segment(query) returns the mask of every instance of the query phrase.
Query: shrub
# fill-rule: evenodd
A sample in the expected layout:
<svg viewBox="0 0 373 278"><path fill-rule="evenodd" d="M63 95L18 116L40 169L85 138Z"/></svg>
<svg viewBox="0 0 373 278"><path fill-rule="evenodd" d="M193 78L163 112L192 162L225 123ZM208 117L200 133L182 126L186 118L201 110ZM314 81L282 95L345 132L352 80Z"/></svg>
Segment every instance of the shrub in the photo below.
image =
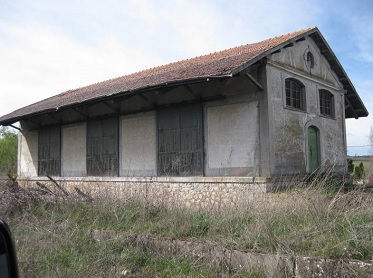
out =
<svg viewBox="0 0 373 278"><path fill-rule="evenodd" d="M363 180L365 177L365 173L364 166L362 162L360 162L360 164L356 167L355 168L354 178L357 180Z"/></svg>
<svg viewBox="0 0 373 278"><path fill-rule="evenodd" d="M5 127L1 127L0 130L0 175L3 175L9 173L9 172L13 174L16 173L17 167L17 147L18 143L17 138L17 134L13 133L9 129Z"/></svg>

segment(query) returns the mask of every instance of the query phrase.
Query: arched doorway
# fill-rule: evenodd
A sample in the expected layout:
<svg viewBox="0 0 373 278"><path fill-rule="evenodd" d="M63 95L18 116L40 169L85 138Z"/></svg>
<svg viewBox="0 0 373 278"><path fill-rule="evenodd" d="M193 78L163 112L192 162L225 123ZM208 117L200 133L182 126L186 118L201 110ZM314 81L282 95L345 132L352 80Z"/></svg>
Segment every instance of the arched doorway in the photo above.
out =
<svg viewBox="0 0 373 278"><path fill-rule="evenodd" d="M308 168L310 173L314 172L319 168L320 164L320 158L319 137L319 130L314 126L310 126L308 129Z"/></svg>

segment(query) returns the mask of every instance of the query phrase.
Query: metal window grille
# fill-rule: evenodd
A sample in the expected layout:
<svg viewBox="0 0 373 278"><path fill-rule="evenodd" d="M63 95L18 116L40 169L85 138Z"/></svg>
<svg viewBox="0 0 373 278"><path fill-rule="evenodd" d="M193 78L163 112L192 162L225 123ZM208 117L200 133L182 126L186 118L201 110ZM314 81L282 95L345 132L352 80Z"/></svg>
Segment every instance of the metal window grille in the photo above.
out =
<svg viewBox="0 0 373 278"><path fill-rule="evenodd" d="M158 151L158 175L183 176L203 175L203 129L202 108L202 104L194 104L181 107L169 108L158 111L157 121Z"/></svg>
<svg viewBox="0 0 373 278"><path fill-rule="evenodd" d="M110 118L98 119L92 120L87 123L87 174L90 176L118 176L118 119L112 117Z"/></svg>
<svg viewBox="0 0 373 278"><path fill-rule="evenodd" d="M38 133L38 176L46 175L59 176L61 168L61 144L60 127L52 127L48 128L40 129Z"/></svg>

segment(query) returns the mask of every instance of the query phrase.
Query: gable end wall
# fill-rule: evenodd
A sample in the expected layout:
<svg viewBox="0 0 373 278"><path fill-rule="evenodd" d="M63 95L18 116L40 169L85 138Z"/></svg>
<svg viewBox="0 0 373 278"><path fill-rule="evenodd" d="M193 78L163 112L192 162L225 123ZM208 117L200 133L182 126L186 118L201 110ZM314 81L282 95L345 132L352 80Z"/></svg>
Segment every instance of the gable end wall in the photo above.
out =
<svg viewBox="0 0 373 278"><path fill-rule="evenodd" d="M332 71L324 58L319 52L312 40L306 40L284 49L279 53L272 55L267 63L269 120L271 124L270 134L271 142L271 176L277 176L287 174L309 173L308 148L308 127L315 126L319 131L319 151L321 167L333 165L336 172L344 173L346 165L346 142L345 138L344 93L342 86ZM301 82L305 89L305 110L301 111L286 107L285 80L288 78L293 78ZM333 94L334 102L334 117L327 117L320 114L319 89L327 90ZM312 70L308 69L305 59L308 50L314 55L315 65Z"/></svg>

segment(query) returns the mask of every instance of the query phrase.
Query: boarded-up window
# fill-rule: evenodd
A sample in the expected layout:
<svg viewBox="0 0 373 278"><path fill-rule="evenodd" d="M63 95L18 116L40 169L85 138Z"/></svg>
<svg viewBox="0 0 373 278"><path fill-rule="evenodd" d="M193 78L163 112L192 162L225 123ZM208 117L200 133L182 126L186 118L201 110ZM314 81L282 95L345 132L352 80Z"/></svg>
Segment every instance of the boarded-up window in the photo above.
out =
<svg viewBox="0 0 373 278"><path fill-rule="evenodd" d="M92 120L87 123L87 174L90 176L117 176L118 172L118 119L116 118L109 118Z"/></svg>
<svg viewBox="0 0 373 278"><path fill-rule="evenodd" d="M60 167L61 163L60 161L61 154L60 150L61 146L60 141L61 141L60 134L60 127L52 127L39 130L38 145L38 176L46 175L59 176L60 174Z"/></svg>
<svg viewBox="0 0 373 278"><path fill-rule="evenodd" d="M202 108L202 104L194 104L186 106L166 109L158 111L157 123L158 133L158 171L159 175L187 176L198 175L203 175L203 131Z"/></svg>

